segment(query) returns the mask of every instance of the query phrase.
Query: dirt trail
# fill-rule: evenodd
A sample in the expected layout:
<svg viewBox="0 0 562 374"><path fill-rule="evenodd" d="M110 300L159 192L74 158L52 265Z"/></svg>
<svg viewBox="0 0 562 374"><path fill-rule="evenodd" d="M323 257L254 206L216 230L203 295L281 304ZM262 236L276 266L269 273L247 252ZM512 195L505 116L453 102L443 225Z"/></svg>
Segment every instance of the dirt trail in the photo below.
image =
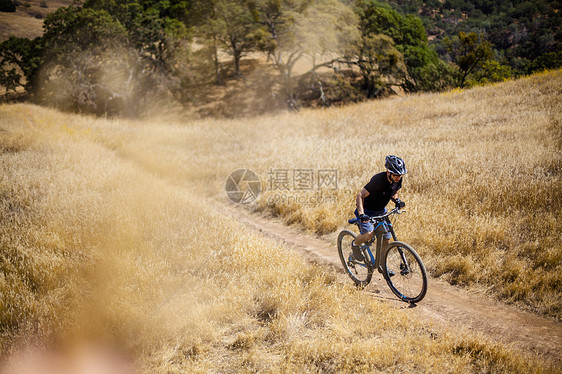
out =
<svg viewBox="0 0 562 374"><path fill-rule="evenodd" d="M430 277L428 291L425 299L414 307L400 301L392 294L381 275L375 272L372 282L363 292L391 303L398 308L411 310L422 318L428 319L437 324L459 329L465 329L479 333L486 337L499 342L508 343L521 350L538 354L555 363L558 368L562 363L562 323L532 314L493 300L485 296L473 294ZM241 207L225 203L224 209L230 213L236 220L249 228L299 251L310 261L323 265L333 267L340 271L342 280L346 281L347 276L343 272L335 245L328 241L287 226L279 220L266 217L262 215L249 212Z"/></svg>

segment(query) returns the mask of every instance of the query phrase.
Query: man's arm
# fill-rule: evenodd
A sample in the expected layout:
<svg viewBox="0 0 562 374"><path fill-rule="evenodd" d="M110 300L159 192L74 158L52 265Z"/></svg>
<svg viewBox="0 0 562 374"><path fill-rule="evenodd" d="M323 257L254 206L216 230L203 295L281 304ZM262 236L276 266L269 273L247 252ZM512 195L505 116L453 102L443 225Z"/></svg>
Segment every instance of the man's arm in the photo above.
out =
<svg viewBox="0 0 562 374"><path fill-rule="evenodd" d="M366 198L370 193L364 188L357 194L356 199L356 205L358 213L358 215L364 214L364 209L363 204L364 198Z"/></svg>
<svg viewBox="0 0 562 374"><path fill-rule="evenodd" d="M396 204L396 208L397 208L401 209L405 207L405 203L399 199L398 194L397 192L396 194L391 197L391 200Z"/></svg>

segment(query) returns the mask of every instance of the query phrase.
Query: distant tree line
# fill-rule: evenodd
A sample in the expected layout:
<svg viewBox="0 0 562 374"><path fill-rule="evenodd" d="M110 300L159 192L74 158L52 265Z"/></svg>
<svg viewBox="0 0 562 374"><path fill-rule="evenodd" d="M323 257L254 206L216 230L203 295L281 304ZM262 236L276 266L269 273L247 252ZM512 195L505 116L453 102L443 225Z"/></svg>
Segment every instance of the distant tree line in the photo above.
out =
<svg viewBox="0 0 562 374"><path fill-rule="evenodd" d="M452 1L393 1L398 10L373 0L178 0L86 0L83 4L60 8L44 18L44 35L34 40L12 37L0 44L0 84L9 92L22 87L32 100L68 110L99 114L138 116L154 101L171 100L180 103L189 103L193 92L212 85L223 85L225 76L224 53L231 57L234 79L243 79L241 63L248 54L264 54L278 74L278 94L292 110L309 105L329 105L384 96L400 90L407 92L441 91L448 88L497 81L528 71L560 66L559 30L532 37L533 45L510 46L502 53L490 31L477 27L478 33L466 28L441 39L438 44L429 44L426 29L439 26L429 22L427 16L402 13L421 9L427 13L432 5L438 9L456 9ZM308 72L295 74L296 63L306 58L311 61ZM529 61L524 69L511 63L518 53Z"/></svg>
<svg viewBox="0 0 562 374"><path fill-rule="evenodd" d="M398 11L419 16L432 40L430 44L435 47L440 57L447 60L451 59L447 41L458 36L460 32L468 33L475 32L489 42L496 61L510 68L513 75L526 74L546 68L552 69L560 67L562 63L562 37L561 33L562 17L561 1L556 0L410 0L388 0L389 4Z"/></svg>

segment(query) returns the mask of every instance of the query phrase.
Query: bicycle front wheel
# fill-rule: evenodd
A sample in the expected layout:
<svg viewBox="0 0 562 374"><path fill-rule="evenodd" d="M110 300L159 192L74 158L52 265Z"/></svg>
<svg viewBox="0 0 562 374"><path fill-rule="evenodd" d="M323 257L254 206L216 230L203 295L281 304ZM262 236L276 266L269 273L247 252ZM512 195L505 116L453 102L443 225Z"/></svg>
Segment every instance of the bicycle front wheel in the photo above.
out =
<svg viewBox="0 0 562 374"><path fill-rule="evenodd" d="M337 242L339 257L346 272L358 287L365 287L371 280L373 272L373 267L364 261L356 261L353 257L351 244L357 235L349 230L343 230L338 236Z"/></svg>
<svg viewBox="0 0 562 374"><path fill-rule="evenodd" d="M417 303L423 299L427 290L427 275L425 267L421 259L415 250L409 245L402 242L396 241L391 243L386 247L383 258L383 262L384 276L390 288L394 294L404 301L412 303Z"/></svg>

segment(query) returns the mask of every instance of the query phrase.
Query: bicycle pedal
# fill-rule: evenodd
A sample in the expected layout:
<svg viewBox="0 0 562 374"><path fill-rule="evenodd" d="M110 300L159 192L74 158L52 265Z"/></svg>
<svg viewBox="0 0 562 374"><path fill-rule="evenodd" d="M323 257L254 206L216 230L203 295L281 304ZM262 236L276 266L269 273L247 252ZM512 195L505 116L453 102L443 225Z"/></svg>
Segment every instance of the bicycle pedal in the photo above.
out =
<svg viewBox="0 0 562 374"><path fill-rule="evenodd" d="M387 273L389 277L393 277L396 273L394 271L390 270L388 270ZM384 271L381 266L380 268L379 266L378 271L379 273L384 274Z"/></svg>

